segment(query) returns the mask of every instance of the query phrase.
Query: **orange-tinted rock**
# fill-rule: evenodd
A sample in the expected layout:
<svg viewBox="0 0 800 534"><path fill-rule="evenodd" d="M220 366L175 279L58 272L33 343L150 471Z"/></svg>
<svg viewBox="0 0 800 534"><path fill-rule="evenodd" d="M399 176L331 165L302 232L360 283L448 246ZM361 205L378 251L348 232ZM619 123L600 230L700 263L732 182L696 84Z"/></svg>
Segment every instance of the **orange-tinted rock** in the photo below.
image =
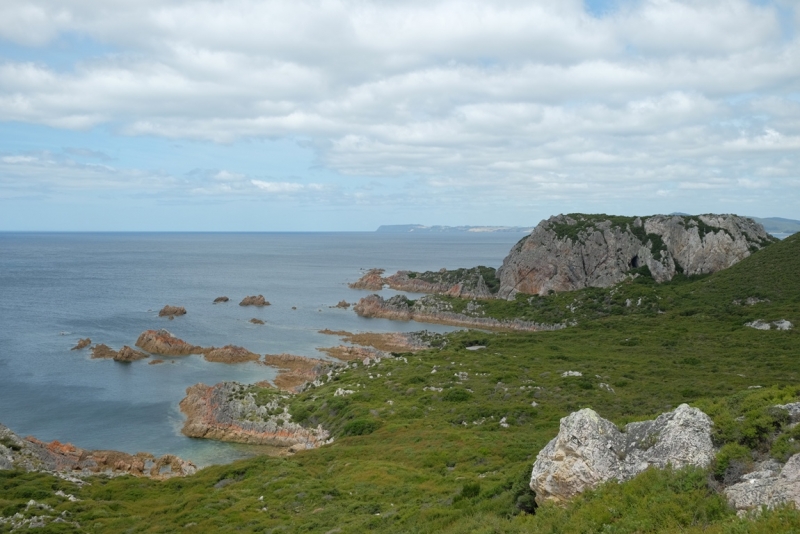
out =
<svg viewBox="0 0 800 534"><path fill-rule="evenodd" d="M170 317L181 316L186 314L186 308L178 306L165 305L159 312L159 316L161 317L165 316Z"/></svg>
<svg viewBox="0 0 800 534"><path fill-rule="evenodd" d="M257 361L260 357L260 355L253 353L242 347L232 345L229 345L219 348L212 347L204 350L204 356L207 361L222 363L240 363L250 361Z"/></svg>
<svg viewBox="0 0 800 534"><path fill-rule="evenodd" d="M117 351L113 350L108 346L104 344L98 344L91 348L91 358L96 359L113 359L117 355Z"/></svg>
<svg viewBox="0 0 800 534"><path fill-rule="evenodd" d="M91 340L90 338L86 338L84 339L80 339L78 342L71 350L80 350L90 345L91 344Z"/></svg>
<svg viewBox="0 0 800 534"><path fill-rule="evenodd" d="M256 306L258 307L269 306L270 304L261 294L256 296L247 296L240 302L239 306Z"/></svg>
<svg viewBox="0 0 800 534"><path fill-rule="evenodd" d="M349 284L349 287L353 289L364 289L373 291L377 291L381 290L386 282L382 275L385 271L384 269L374 268L369 270L357 281Z"/></svg>
<svg viewBox="0 0 800 534"><path fill-rule="evenodd" d="M149 354L139 351L135 350L128 346L123 346L114 358L115 361L122 362L130 362L139 360L149 358Z"/></svg>
<svg viewBox="0 0 800 534"><path fill-rule="evenodd" d="M199 354L203 352L203 348L198 346L192 345L176 337L166 330L163 329L159 330L149 330L142 333L137 340L135 345L153 354L173 356L180 356L192 354Z"/></svg>

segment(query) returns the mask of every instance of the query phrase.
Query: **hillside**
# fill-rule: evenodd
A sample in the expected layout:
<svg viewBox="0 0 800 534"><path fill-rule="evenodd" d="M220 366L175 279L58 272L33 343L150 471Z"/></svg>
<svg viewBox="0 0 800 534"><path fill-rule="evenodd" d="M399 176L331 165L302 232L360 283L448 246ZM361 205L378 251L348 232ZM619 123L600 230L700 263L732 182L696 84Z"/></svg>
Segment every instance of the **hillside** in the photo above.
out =
<svg viewBox="0 0 800 534"><path fill-rule="evenodd" d="M800 325L800 234L768 246L725 271L696 277L681 276L661 285L646 277L626 280L613 287L542 296L518 295L515 301L478 301L494 314L567 317L574 325L559 331L526 333L460 332L431 338L433 349L349 365L328 382L294 396L288 408L297 422L327 427L336 438L332 444L285 458L262 457L204 469L192 477L162 482L125 477L94 480L83 486L42 474L0 471L0 517L51 513L27 507L32 498L91 532L446 532L781 532L800 529L800 512L783 508L751 519L739 519L717 491L731 464L766 457L783 458L798 448L790 428L768 407L800 399L800 346L797 329L761 331L743 326L747 321L785 319ZM726 451L709 470L648 471L627 483L610 484L577 499L565 508L547 504L535 510L528 482L535 454L558 432L559 419L586 406L619 425L652 417L685 402L702 408L715 420L715 443ZM74 525L48 524L48 532L73 532ZM81 500L73 502L53 494L59 489ZM470 300L448 297L454 305L465 306Z"/></svg>

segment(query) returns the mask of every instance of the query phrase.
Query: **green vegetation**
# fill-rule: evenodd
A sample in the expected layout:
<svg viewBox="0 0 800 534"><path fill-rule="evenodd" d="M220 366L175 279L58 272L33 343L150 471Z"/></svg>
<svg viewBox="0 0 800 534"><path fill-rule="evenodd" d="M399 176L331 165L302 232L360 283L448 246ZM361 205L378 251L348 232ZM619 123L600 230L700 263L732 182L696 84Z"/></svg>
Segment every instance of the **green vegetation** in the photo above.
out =
<svg viewBox="0 0 800 534"><path fill-rule="evenodd" d="M432 271L420 272L408 272L407 275L409 279L418 279L433 284L440 284L451 286L461 282L467 290L472 290L476 288L481 278L491 294L496 294L500 287L500 282L496 275L496 269L484 266L479 266L472 268L462 268L451 270Z"/></svg>
<svg viewBox="0 0 800 534"><path fill-rule="evenodd" d="M800 512L784 507L752 518L738 518L719 492L719 485L762 457L784 460L796 451L800 431L787 425L787 413L772 406L800 400L800 342L798 329L761 331L742 326L748 321L786 319L800 326L800 234L764 249L736 266L713 275L658 285L643 276L608 289L592 289L543 297L519 296L515 301L479 301L488 316L530 317L541 322L575 322L574 326L559 331L531 333L463 331L438 338L437 348L413 354L403 353L367 367L354 362L330 382L292 397L288 408L296 420L331 429L335 443L286 458L259 457L204 469L192 477L161 482L131 478L96 478L82 488L51 476L0 471L0 516L23 513L30 498L46 503L88 532L407 532L411 533L580 532L800 532ZM559 418L587 406L619 425L652 417L685 402L705 410L715 422L715 440L721 451L709 470L651 470L624 484L610 483L585 494L563 507L549 504L536 508L527 480L537 452L558 433ZM57 488L82 500L72 503L52 495ZM581 371L582 377L562 376L566 371ZM264 404L276 398L274 393L263 393ZM333 396L338 387L355 393ZM464 310L468 301L450 299ZM741 303L751 297L759 300L753 306Z"/></svg>

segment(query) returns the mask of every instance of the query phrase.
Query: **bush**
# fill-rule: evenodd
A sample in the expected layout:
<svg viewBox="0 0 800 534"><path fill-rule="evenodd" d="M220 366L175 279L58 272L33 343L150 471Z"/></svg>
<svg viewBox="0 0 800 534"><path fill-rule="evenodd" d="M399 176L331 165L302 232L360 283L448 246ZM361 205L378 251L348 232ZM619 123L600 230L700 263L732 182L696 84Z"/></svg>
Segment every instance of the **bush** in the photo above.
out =
<svg viewBox="0 0 800 534"><path fill-rule="evenodd" d="M463 389L457 388L453 388L444 393L443 400L449 402L463 402L469 400L472 396L469 392Z"/></svg>
<svg viewBox="0 0 800 534"><path fill-rule="evenodd" d="M343 436L354 436L367 435L372 433L380 427L380 422L372 420L362 419L355 419L344 425L343 432Z"/></svg>

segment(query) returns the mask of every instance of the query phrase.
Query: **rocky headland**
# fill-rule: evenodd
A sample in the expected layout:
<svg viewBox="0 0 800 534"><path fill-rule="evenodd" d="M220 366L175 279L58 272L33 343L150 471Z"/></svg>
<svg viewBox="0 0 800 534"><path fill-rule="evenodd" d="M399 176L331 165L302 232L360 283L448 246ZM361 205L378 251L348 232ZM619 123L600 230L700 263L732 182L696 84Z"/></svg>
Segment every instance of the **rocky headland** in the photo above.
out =
<svg viewBox="0 0 800 534"><path fill-rule="evenodd" d="M186 397L180 402L180 409L188 417L181 432L189 437L211 439L231 442L289 447L298 445L302 448L314 448L326 442L329 438L329 433L321 427L309 429L291 421L291 416L283 405L285 400L279 393L263 400L258 396L255 388L233 382L223 382L212 386L197 384L188 388Z"/></svg>
<svg viewBox="0 0 800 534"><path fill-rule="evenodd" d="M645 269L658 283L670 280L679 272L688 275L712 273L729 267L776 240L759 224L750 219L733 215L725 215L625 217L601 215L570 214L554 216L540 223L533 231L514 246L496 274L501 284L497 296L510 299L518 292L543 295L553 292L570 291L587 287L607 287L622 281L633 271Z"/></svg>
<svg viewBox="0 0 800 534"><path fill-rule="evenodd" d="M358 281L348 284L350 288L376 291L381 290L385 285L394 290L418 293L443 294L455 297L468 298L492 298L499 287L495 275L495 269L481 266L468 269L447 270L419 272L409 271L399 271L393 275L386 277L382 276L385 271L381 269L369 269Z"/></svg>
<svg viewBox="0 0 800 534"><path fill-rule="evenodd" d="M256 296L247 296L238 304L241 306L252 306L261 307L268 306L271 304L260 294Z"/></svg>
<svg viewBox="0 0 800 534"><path fill-rule="evenodd" d="M479 304L471 301L462 312L454 312L451 303L438 299L436 295L428 295L416 300L410 300L402 295L397 295L388 299L384 299L378 295L371 295L361 299L353 309L360 316L368 318L382 318L396 320L425 322L467 327L500 330L529 331L558 330L566 327L566 324L546 324L517 319L511 320L500 320L483 316L483 312Z"/></svg>
<svg viewBox="0 0 800 534"><path fill-rule="evenodd" d="M128 475L161 479L191 475L198 470L194 464L173 455L167 455L157 458L149 453L139 453L132 455L124 452L103 450L88 450L55 441L48 443L32 437L21 438L5 426L0 425L0 469L17 469L46 472L60 476L78 477L101 474L109 476Z"/></svg>

